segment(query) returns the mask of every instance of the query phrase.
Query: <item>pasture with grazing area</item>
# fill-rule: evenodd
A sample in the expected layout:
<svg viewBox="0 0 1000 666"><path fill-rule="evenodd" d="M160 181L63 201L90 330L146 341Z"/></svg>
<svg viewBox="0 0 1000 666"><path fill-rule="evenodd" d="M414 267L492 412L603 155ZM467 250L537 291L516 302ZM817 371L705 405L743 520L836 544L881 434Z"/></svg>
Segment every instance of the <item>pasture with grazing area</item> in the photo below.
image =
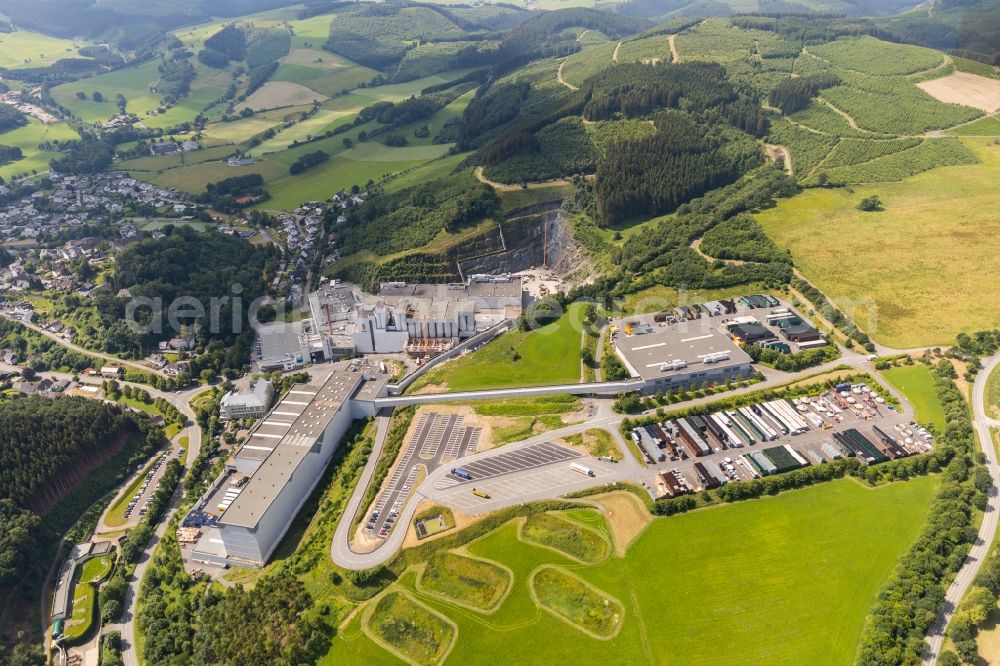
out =
<svg viewBox="0 0 1000 666"><path fill-rule="evenodd" d="M127 67L108 73L57 86L51 89L52 96L56 101L86 122L104 121L117 114L116 95L120 93L126 98L126 110L141 117L156 113L162 102L162 96L152 92L151 88L159 78L157 67L160 61L156 60L136 66ZM100 92L104 101L98 102L93 100L93 92ZM78 98L77 93L83 93L84 99Z"/></svg>
<svg viewBox="0 0 1000 666"><path fill-rule="evenodd" d="M484 663L500 649L510 663L559 663L566 660L566 645L573 645L573 664L660 664L798 663L840 665L853 660L866 613L901 555L919 533L937 483L935 478L924 477L870 489L848 478L774 496L651 521L622 557L613 555L597 565L582 566L555 551L519 541L517 521L511 521L466 546L470 554L496 561L512 570L515 579L510 593L488 620L446 601L423 595L419 601L456 624L458 637L446 664ZM544 599L553 611L541 610L536 596L538 572L554 567L563 584L567 575L587 585L577 598L608 600L608 607L599 600L585 621L601 624L605 609L621 603L620 625L608 639L585 633L571 619L557 614L556 605L572 615L580 608L558 603L560 595L546 588ZM358 615L342 626L322 664L345 666L386 662L387 653L363 631ZM405 573L391 589L416 591L415 573ZM604 520L593 511L571 511L596 516L595 530L608 534ZM684 603L667 603L671 599L692 600Z"/></svg>
<svg viewBox="0 0 1000 666"><path fill-rule="evenodd" d="M962 143L981 161L977 164L937 168L898 182L859 186L850 191L843 189L810 189L756 215L759 222L780 247L790 248L793 260L807 279L838 303L878 342L898 348L952 343L956 334L1000 327L1000 312L982 305L994 301L1000 270L995 259L995 240L1000 232L1000 221L994 213L1000 208L1000 147L990 139L965 138ZM869 213L856 210L859 200L876 193L885 210Z"/></svg>
<svg viewBox="0 0 1000 666"><path fill-rule="evenodd" d="M249 108L255 111L259 111L307 104L326 101L326 97L300 84L288 81L269 81L253 93L238 110Z"/></svg>
<svg viewBox="0 0 1000 666"><path fill-rule="evenodd" d="M532 331L513 330L500 336L473 353L448 362L426 373L412 385L413 391L423 387L444 385L451 391L579 382L580 374L581 322L585 303L576 303L569 306L567 312L557 321Z"/></svg>
<svg viewBox="0 0 1000 666"><path fill-rule="evenodd" d="M46 124L30 117L26 125L0 134L0 144L20 147L24 158L0 166L0 178L9 179L15 175L48 170L50 160L59 156L56 152L41 151L38 147L41 143L48 141L62 141L79 139L78 134L67 124L62 122Z"/></svg>

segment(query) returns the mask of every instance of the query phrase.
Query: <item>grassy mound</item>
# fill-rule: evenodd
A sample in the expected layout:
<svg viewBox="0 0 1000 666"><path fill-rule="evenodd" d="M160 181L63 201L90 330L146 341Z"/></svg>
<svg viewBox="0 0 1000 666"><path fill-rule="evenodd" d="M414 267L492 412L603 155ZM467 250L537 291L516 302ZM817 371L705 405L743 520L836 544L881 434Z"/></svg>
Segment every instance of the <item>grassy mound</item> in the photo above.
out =
<svg viewBox="0 0 1000 666"><path fill-rule="evenodd" d="M390 592L379 599L367 621L367 630L378 640L410 662L420 664L437 664L443 660L451 646L456 634L454 627L439 615L400 592Z"/></svg>
<svg viewBox="0 0 1000 666"><path fill-rule="evenodd" d="M608 556L609 548L608 543L593 531L550 514L535 514L527 518L522 528L521 535L523 539L560 551L575 559L589 563L599 562Z"/></svg>
<svg viewBox="0 0 1000 666"><path fill-rule="evenodd" d="M531 581L532 588L539 604L545 608L589 633L602 637L609 637L615 633L622 622L624 611L620 603L570 573L555 567L544 567L537 571Z"/></svg>
<svg viewBox="0 0 1000 666"><path fill-rule="evenodd" d="M487 562L451 553L438 553L429 560L420 578L420 585L423 589L449 598L459 603L484 610L492 610L500 602L511 583L511 576L503 568Z"/></svg>

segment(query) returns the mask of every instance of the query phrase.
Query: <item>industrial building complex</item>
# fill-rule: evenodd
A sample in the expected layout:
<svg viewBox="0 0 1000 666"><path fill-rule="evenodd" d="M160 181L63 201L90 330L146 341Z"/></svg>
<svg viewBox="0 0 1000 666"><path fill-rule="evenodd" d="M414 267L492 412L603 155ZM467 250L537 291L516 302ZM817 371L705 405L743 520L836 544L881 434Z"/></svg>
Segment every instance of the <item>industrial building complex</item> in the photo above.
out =
<svg viewBox="0 0 1000 666"><path fill-rule="evenodd" d="M312 362L341 359L368 353L406 353L414 357L428 357L445 351L461 341L504 321L518 317L522 313L523 293L520 277L473 275L466 283L448 284L412 284L396 282L382 284L377 295L366 294L354 285L331 280L309 295L309 318L293 323L280 322L259 327L255 361L264 370L291 370Z"/></svg>
<svg viewBox="0 0 1000 666"><path fill-rule="evenodd" d="M717 385L751 376L753 359L745 349L751 346L774 349L786 353L829 344L796 313L771 296L748 296L738 301L725 300L679 307L669 312L627 318L613 322L609 330L614 351L631 375L643 379L643 392L671 391L706 385Z"/></svg>
<svg viewBox="0 0 1000 666"><path fill-rule="evenodd" d="M183 528L194 528L187 540L195 542L190 557L196 561L221 565L264 566L318 481L353 420L375 415L374 399L385 394L386 376L357 369L335 370L323 384L295 384L265 417L257 423L236 455L228 460L225 469L184 520Z"/></svg>

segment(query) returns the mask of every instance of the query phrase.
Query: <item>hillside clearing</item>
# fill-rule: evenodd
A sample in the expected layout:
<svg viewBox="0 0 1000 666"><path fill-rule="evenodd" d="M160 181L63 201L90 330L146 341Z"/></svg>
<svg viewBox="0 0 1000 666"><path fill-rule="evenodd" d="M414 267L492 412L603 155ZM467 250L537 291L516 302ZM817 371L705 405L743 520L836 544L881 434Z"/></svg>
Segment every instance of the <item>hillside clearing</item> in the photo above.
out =
<svg viewBox="0 0 1000 666"><path fill-rule="evenodd" d="M990 113L1000 110L1000 80L992 79L974 74L963 72L955 72L947 76L918 83L917 86L940 101L974 107Z"/></svg>

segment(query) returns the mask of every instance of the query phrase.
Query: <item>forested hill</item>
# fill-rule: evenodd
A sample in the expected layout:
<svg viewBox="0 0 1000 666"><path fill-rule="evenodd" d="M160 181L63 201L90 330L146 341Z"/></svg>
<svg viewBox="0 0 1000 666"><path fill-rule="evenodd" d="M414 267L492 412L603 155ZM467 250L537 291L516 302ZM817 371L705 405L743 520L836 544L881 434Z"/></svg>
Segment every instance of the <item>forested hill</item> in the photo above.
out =
<svg viewBox="0 0 1000 666"><path fill-rule="evenodd" d="M0 0L0 11L16 26L65 37L83 36L92 37L119 35L132 35L127 38L137 46L144 37L181 26L208 20L212 17L234 17L294 4L288 0L126 0L110 3L96 2L92 0L37 0L29 3L24 0Z"/></svg>
<svg viewBox="0 0 1000 666"><path fill-rule="evenodd" d="M144 459L163 441L162 431L152 427L144 417L123 412L120 407L98 401L72 397L53 399L31 396L0 402L0 598L4 598L8 588L45 572L52 556L51 547L89 505L116 485L127 471ZM129 458L111 470L107 463L120 454Z"/></svg>
<svg viewBox="0 0 1000 666"><path fill-rule="evenodd" d="M142 358L158 341L177 336L180 332L168 327L168 309L175 298L182 297L197 299L206 315L198 320L183 320L183 324L191 324L200 349L207 349L213 341L217 346L201 359L220 372L223 367L238 368L247 362L252 331L246 326L248 310L253 300L266 294L268 283L277 268L278 250L272 246L258 247L240 238L215 232L199 233L185 226L166 227L166 238L143 240L128 246L115 257L111 294L97 298L96 303L105 325L105 351ZM155 326L146 334L137 333L123 320L130 297L160 298L156 313L144 306L135 313L145 324L162 315L163 327ZM213 299L218 299L218 327L212 327L209 320ZM241 308L235 319L241 323L238 331L232 324L235 294L235 306ZM128 295L116 296L122 290L127 290Z"/></svg>
<svg viewBox="0 0 1000 666"><path fill-rule="evenodd" d="M118 407L82 398L68 398L53 400L33 396L0 404L0 498L10 499L19 506L33 508L50 503L52 494L61 495L60 479L73 476L74 470L89 467L104 458L129 420Z"/></svg>

